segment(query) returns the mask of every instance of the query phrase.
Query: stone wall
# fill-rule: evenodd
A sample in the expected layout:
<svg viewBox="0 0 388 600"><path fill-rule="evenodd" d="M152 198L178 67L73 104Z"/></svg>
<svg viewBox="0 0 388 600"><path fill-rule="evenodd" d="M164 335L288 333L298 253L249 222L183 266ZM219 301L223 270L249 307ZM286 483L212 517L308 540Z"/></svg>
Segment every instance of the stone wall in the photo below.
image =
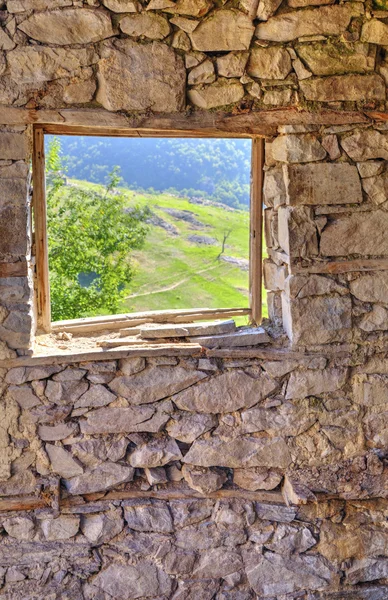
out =
<svg viewBox="0 0 388 600"><path fill-rule="evenodd" d="M0 127L0 360L16 357L16 349L20 355L31 349L34 324L32 305L33 301L33 274L31 268L31 238L30 173L31 142L29 129L25 127Z"/></svg>
<svg viewBox="0 0 388 600"><path fill-rule="evenodd" d="M383 3L312 0L176 0L87 0L8 0L0 5L0 281L0 600L101 600L145 598L163 600L385 600L388 596L388 411L387 189L388 129L384 123L386 93L388 30ZM264 325L272 341L256 348L212 350L195 353L111 350L80 355L32 357L35 326L33 314L34 243L30 225L30 188L31 126L34 122L118 127L211 128L211 133L267 134L264 190L267 257L263 266L270 318Z"/></svg>
<svg viewBox="0 0 388 600"><path fill-rule="evenodd" d="M204 109L223 107L248 109L295 105L315 109L324 106L335 108L346 107L385 108L388 68L385 55L388 42L388 28L385 22L386 12L368 3L347 1L337 4L332 0L221 0L151 0L147 2L134 0L8 0L1 11L0 50L0 104L19 107L52 109L77 105L81 107L101 106L110 111L183 111L188 106Z"/></svg>
<svg viewBox="0 0 388 600"><path fill-rule="evenodd" d="M266 348L267 359L247 358L236 359L163 357L146 359L139 357L103 361L21 366L2 371L3 409L0 495L20 509L1 514L0 572L4 586L1 598L58 598L94 600L145 598L203 599L364 599L383 600L388 592L388 534L387 527L388 468L383 454L387 441L386 401L388 382L388 358L378 353L364 363L342 349L305 353ZM284 485L284 496L307 504L287 506L278 490ZM35 506L34 510L20 512L21 507Z"/></svg>

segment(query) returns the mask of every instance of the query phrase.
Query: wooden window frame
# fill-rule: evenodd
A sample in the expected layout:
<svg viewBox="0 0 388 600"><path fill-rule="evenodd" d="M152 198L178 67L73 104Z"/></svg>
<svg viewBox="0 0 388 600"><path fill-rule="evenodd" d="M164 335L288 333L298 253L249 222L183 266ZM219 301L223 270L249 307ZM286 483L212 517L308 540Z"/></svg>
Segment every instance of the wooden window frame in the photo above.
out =
<svg viewBox="0 0 388 600"><path fill-rule="evenodd" d="M74 126L55 124L40 124L33 127L33 147L32 166L33 188L33 203L35 242L37 331L45 333L61 330L93 331L118 328L151 320L159 322L193 320L231 316L249 315L252 324L260 325L262 318L262 270L263 194L264 138L248 133L210 133L199 129L188 132L184 130L161 130ZM48 251L47 212L46 197L44 134L101 137L217 138L247 138L252 140L250 202L250 243L249 266L249 308L213 309L183 309L167 311L158 311L77 319L51 323L51 316Z"/></svg>

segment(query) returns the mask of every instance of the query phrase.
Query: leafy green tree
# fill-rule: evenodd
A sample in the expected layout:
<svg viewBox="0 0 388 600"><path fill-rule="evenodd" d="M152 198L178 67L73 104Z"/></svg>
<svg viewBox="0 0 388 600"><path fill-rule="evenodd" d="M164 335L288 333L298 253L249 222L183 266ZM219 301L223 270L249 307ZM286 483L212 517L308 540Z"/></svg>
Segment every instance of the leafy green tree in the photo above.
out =
<svg viewBox="0 0 388 600"><path fill-rule="evenodd" d="M148 228L145 221L149 215L149 211L135 206L128 207L128 198L116 188L120 181L119 168L114 168L109 176L105 189L101 191L66 184L63 174L63 162L59 140L55 137L49 146L47 154L48 183L47 200L51 302L53 320L71 319L98 314L113 314L117 312L124 295L124 289L130 281L133 274L133 267L130 256L132 250L142 247Z"/></svg>

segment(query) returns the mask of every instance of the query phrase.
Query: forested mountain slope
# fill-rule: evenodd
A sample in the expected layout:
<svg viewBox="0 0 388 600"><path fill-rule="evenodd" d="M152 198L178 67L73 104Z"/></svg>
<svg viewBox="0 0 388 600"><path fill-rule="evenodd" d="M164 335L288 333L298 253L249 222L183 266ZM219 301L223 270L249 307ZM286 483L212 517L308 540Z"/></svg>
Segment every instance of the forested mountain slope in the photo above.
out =
<svg viewBox="0 0 388 600"><path fill-rule="evenodd" d="M133 189L155 190L160 192L177 190L181 194L191 197L200 196L235 207L247 207L249 203L249 188L251 141L239 139L177 139L145 138L139 139L125 138L81 137L62 136L61 141L62 154L66 157L68 177L102 184L115 165L119 165L124 184Z"/></svg>

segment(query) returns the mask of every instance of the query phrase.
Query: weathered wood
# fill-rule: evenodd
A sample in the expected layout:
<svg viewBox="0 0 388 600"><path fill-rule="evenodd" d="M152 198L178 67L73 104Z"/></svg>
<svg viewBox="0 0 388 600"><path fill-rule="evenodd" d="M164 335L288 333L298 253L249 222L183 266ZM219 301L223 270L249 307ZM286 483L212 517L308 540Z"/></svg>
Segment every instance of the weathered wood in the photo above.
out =
<svg viewBox="0 0 388 600"><path fill-rule="evenodd" d="M0 277L23 277L27 276L28 272L28 266L26 261L20 261L13 263L0 263Z"/></svg>
<svg viewBox="0 0 388 600"><path fill-rule="evenodd" d="M204 308L202 309L187 309L154 311L123 314L108 316L52 322L52 332L64 331L76 333L80 333L88 331L93 331L113 329L120 329L127 327L141 325L148 323L174 323L205 320L210 317L214 319L236 316L250 315L250 308L211 309Z"/></svg>
<svg viewBox="0 0 388 600"><path fill-rule="evenodd" d="M388 258L384 259L359 259L344 261L337 261L321 263L315 263L305 267L297 265L290 265L289 268L291 274L333 274L353 272L364 272L371 271L388 270Z"/></svg>
<svg viewBox="0 0 388 600"><path fill-rule="evenodd" d="M149 327L145 326L140 329L140 336L144 339L172 338L179 337L184 338L191 335L213 335L233 332L237 329L234 320L230 319L231 320L217 321L211 321L196 323L168 324L164 324L157 326Z"/></svg>
<svg viewBox="0 0 388 600"><path fill-rule="evenodd" d="M142 339L135 337L129 337L127 338L117 338L98 341L97 345L103 348L112 348L132 346L158 348L166 347L167 348L171 348L172 339L158 339L152 340ZM197 347L200 344L192 342L183 342L179 342L179 348Z"/></svg>
<svg viewBox="0 0 388 600"><path fill-rule="evenodd" d="M33 157L32 161L33 173L33 205L35 232L36 266L37 296L36 295L37 309L38 328L46 332L50 332L51 322L50 291L49 282L48 259L47 219L45 179L44 133L42 127L34 128L33 139Z"/></svg>
<svg viewBox="0 0 388 600"><path fill-rule="evenodd" d="M19 366L54 365L55 364L68 364L93 361L110 360L117 360L122 358L135 357L174 356L183 356L198 357L202 355L203 351L202 347L197 344L173 344L153 345L145 344L147 345L130 347L121 346L117 348L105 350L104 348L100 348L90 351L76 352L70 349L69 351L37 355L29 357L21 357L2 361L1 366L5 368L11 368Z"/></svg>
<svg viewBox="0 0 388 600"><path fill-rule="evenodd" d="M22 511L33 510L41 508L45 508L49 506L49 503L45 501L42 497L30 496L21 496L17 497L6 497L0 499L0 512L18 511Z"/></svg>
<svg viewBox="0 0 388 600"><path fill-rule="evenodd" d="M190 336L190 341L195 342L206 348L227 348L251 346L255 346L261 344L267 344L271 342L271 339L267 333L263 328L259 327L257 328L242 328L231 333L208 336Z"/></svg>
<svg viewBox="0 0 388 600"><path fill-rule="evenodd" d="M10 124L37 124L81 127L116 129L126 128L134 130L152 130L156 132L167 131L206 132L207 137L211 135L220 136L220 132L248 135L273 135L281 124L324 124L328 125L341 124L366 123L373 119L384 120L388 119L388 113L376 112L345 111L324 109L319 111L304 111L294 107L270 109L238 114L195 110L191 112L181 113L146 115L126 115L122 113L112 113L103 109L69 109L47 110L1 107L0 112L0 123L5 125ZM107 131L105 135L113 135Z"/></svg>
<svg viewBox="0 0 388 600"><path fill-rule="evenodd" d="M256 138L252 141L251 183L250 214L250 249L249 272L249 288L251 313L253 324L260 325L262 318L262 232L263 226L262 211L263 199L262 195L263 183L264 151L264 140Z"/></svg>
<svg viewBox="0 0 388 600"><path fill-rule="evenodd" d="M285 504L283 496L280 492L262 491L258 491L254 492L241 489L223 489L204 495L191 489L174 488L164 489L143 491L138 489L125 491L111 491L104 495L98 494L88 495L88 501L98 501L102 500L107 501L132 499L141 498L151 498L165 500L188 499L192 498L201 499L207 498L216 499L222 499L235 498L268 503ZM83 497L69 497L61 501L61 508L63 509L85 504Z"/></svg>

